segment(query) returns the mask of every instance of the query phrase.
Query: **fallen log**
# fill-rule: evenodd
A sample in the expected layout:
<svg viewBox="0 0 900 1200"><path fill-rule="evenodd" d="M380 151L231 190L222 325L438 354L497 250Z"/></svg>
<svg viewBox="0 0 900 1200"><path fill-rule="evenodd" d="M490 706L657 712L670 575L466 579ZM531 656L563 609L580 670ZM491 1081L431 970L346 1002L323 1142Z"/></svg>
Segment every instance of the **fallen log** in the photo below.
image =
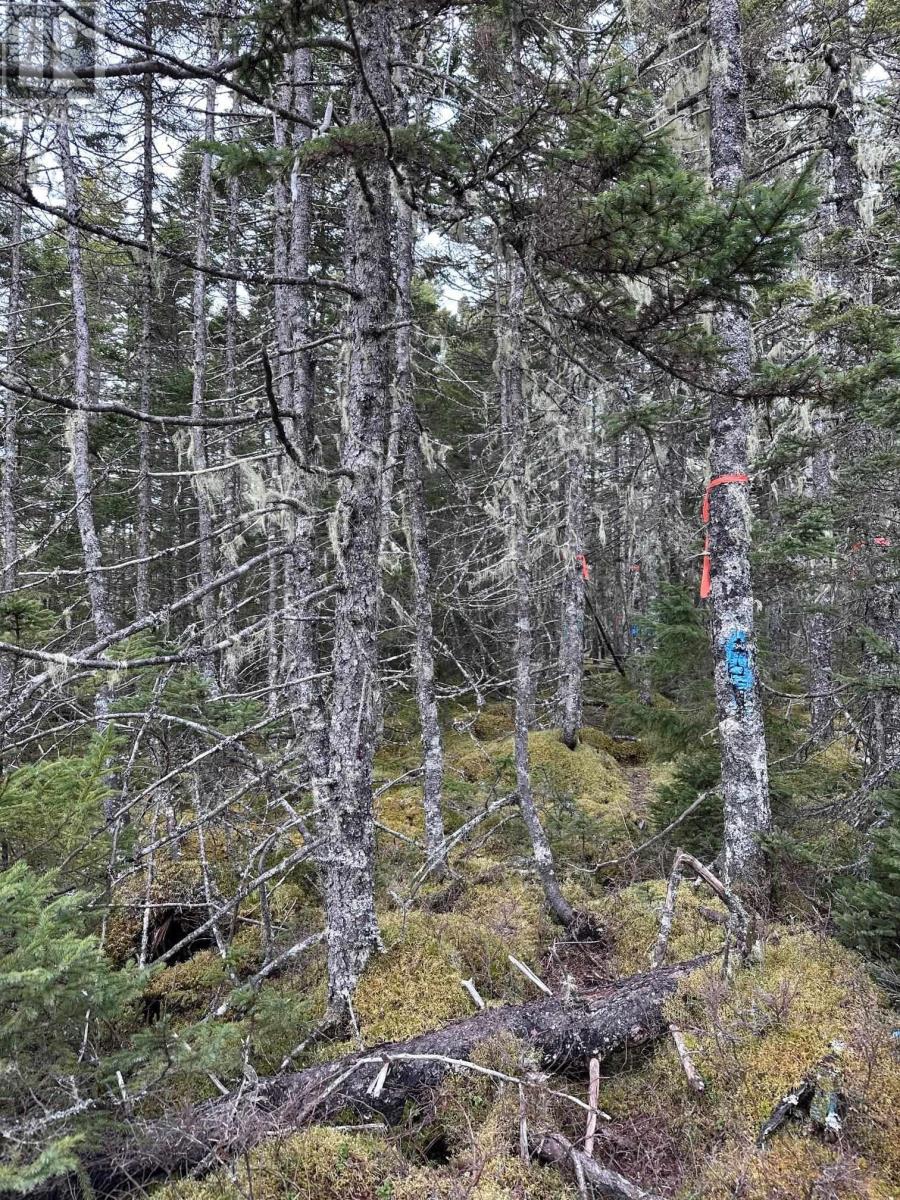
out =
<svg viewBox="0 0 900 1200"><path fill-rule="evenodd" d="M617 1052L648 1043L668 1030L661 1008L682 977L708 960L707 956L629 977L608 987L564 999L556 996L527 1004L487 1010L411 1039L356 1052L332 1062L262 1080L245 1081L235 1092L152 1121L130 1120L125 1132L99 1152L84 1154L78 1175L57 1177L32 1194L47 1200L68 1200L82 1196L110 1200L157 1180L190 1172L198 1175L242 1154L264 1140L315 1123L323 1123L349 1108L368 1120L377 1117L391 1124L401 1118L409 1101L425 1100L452 1070L466 1070L465 1062L479 1045L502 1034L515 1036L537 1053L545 1070L552 1073L585 1072L592 1055L602 1060Z"/></svg>

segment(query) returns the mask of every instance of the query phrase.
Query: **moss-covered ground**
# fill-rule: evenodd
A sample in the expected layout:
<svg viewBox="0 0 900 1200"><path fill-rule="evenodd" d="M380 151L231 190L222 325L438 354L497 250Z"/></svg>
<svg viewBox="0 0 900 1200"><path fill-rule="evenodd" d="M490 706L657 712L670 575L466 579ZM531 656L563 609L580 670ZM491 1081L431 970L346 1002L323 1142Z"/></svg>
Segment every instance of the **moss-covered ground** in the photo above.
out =
<svg viewBox="0 0 900 1200"><path fill-rule="evenodd" d="M810 920L803 862L778 876L778 909L760 928L751 961L726 978L717 956L686 978L668 1008L707 1087L700 1096L690 1088L671 1039L630 1060L603 1063L597 1157L646 1187L674 1200L883 1200L900 1195L900 1071L896 1023L861 959L831 938L826 920ZM488 1005L521 1002L538 994L508 960L512 953L557 987L567 973L584 985L647 969L663 906L668 842L646 857L630 853L655 830L646 813L656 797L685 784L682 758L645 760L643 744L586 728L573 752L550 730L534 732L529 747L534 787L569 899L598 920L605 938L582 949L562 945L528 864L528 846L514 808L500 809L454 848L449 876L409 886L422 860L421 788L413 775L419 753L409 715L400 711L387 724L388 741L378 757L379 913L384 950L373 958L354 999L359 1035L366 1045L409 1037L475 1011L462 981L471 979ZM160 1188L159 1200L344 1200L575 1200L579 1189L553 1169L520 1161L520 1103L525 1102L530 1129L562 1129L576 1141L583 1135L584 1110L549 1095L548 1085L585 1099L585 1076L547 1081L522 1045L487 1043L476 1058L529 1083L524 1091L483 1076L455 1073L401 1129L315 1128L263 1145L228 1171ZM268 1074L315 1028L324 1006L323 951L319 948L253 993L233 991L261 962L258 898L250 898L227 960L212 946L151 976L145 997L161 1014L152 1034L178 1048L165 1102L215 1094L210 1075L229 1083L250 1065ZM511 711L500 703L447 716L445 818L453 831L514 788ZM806 1115L790 1121L760 1148L758 1130L780 1099L813 1072L832 1053L844 1117L839 1137L831 1141ZM725 910L707 891L683 885L668 950L671 961L717 952L723 943ZM318 927L321 920L314 874L293 875L269 900L279 945ZM845 746L811 758L808 791L792 796L796 832L810 810L807 856L833 847L835 833L815 829L815 806L806 797L855 767ZM196 865L183 857L159 876L189 905L198 892ZM120 959L132 952L138 935L125 907L110 930L110 951ZM338 1056L352 1044L319 1042L304 1049L292 1060L298 1065ZM226 996L232 1005L222 1021L208 1018ZM790 859L789 848L772 847L777 861ZM635 771L646 794L636 804Z"/></svg>

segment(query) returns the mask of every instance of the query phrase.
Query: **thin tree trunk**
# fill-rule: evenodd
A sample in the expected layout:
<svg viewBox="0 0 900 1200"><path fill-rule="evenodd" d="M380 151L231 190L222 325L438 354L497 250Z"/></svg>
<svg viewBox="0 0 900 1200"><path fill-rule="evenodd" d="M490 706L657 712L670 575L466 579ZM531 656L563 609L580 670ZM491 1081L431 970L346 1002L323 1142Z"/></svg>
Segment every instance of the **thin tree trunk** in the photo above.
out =
<svg viewBox="0 0 900 1200"><path fill-rule="evenodd" d="M558 666L560 679L559 689L559 715L561 739L571 749L576 748L583 715L583 669L584 655L585 591L590 568L587 557L585 524L586 504L587 453L586 404L578 395L576 378L573 383L564 417L566 454L565 483L565 535L562 549L563 559L563 576Z"/></svg>
<svg viewBox="0 0 900 1200"><path fill-rule="evenodd" d="M0 478L0 521L2 525L2 585L4 592L14 591L17 585L18 523L16 508L19 484L18 411L16 393L6 388L4 397L2 474ZM7 373L18 376L19 339L22 326L23 295L22 262L23 210L20 203L13 201L10 228L10 265L5 358ZM16 170L16 182L21 189L27 185L27 145L29 133L29 118L26 111L23 121Z"/></svg>
<svg viewBox="0 0 900 1200"><path fill-rule="evenodd" d="M197 515L197 533L199 541L199 570L201 586L207 586L214 577L214 548L212 538L212 513L204 472L209 464L205 432L201 422L204 415L207 361L206 278L203 268L208 261L212 215L212 152L207 149L202 152L197 197L195 259L200 269L195 270L192 297L192 386L191 417L196 422L191 429ZM204 141L208 143L214 141L216 130L216 83L211 79L205 89ZM214 596L210 591L201 602L202 642L208 644L214 638L217 616ZM202 661L202 670L212 691L218 692L215 664L205 656Z"/></svg>
<svg viewBox="0 0 900 1200"><path fill-rule="evenodd" d="M351 181L347 230L347 279L355 291L349 310L350 361L340 458L341 474L336 520L337 570L341 587L336 600L328 796L319 816L325 837L325 896L330 1011L335 1015L347 1012L357 981L379 939L373 895L374 823L372 800L372 770L375 746L375 714L380 514L385 442L390 409L388 324L390 287L390 181L388 163L379 151L366 166L358 165ZM392 112L389 60L392 10L387 2L348 5L360 56L352 87L351 123L378 130L380 117Z"/></svg>
<svg viewBox="0 0 900 1200"><path fill-rule="evenodd" d="M316 587L315 564L314 511L317 496L312 473L300 468L294 474L293 491L298 501L287 580L290 615L288 634L288 679L302 681L294 684L293 701L299 709L295 727L300 731L311 778L317 781L328 777L328 725L320 682L315 677L320 671L319 641L315 608L310 608L302 598L312 593ZM309 276L312 208L311 179L303 173L299 150L311 135L308 125L314 115L313 97L312 56L308 50L298 50L293 56L293 107L302 121L294 125L295 153L290 183L291 201L290 269L293 278L304 279ZM291 346L293 430L294 443L304 467L312 464L315 452L314 410L315 394L315 362L306 344L310 339L310 318L308 292L299 286L291 294Z"/></svg>
<svg viewBox="0 0 900 1200"><path fill-rule="evenodd" d="M416 693L424 760L423 800L426 847L429 859L437 862L437 871L441 869L445 833L441 809L444 770L443 749L436 692L427 509L419 423L413 395L412 336L413 307L411 290L414 270L414 216L408 205L399 195L396 199L396 318L398 325L395 341L395 404L402 433L402 447L407 544L411 563L415 628L415 659Z"/></svg>
<svg viewBox="0 0 900 1200"><path fill-rule="evenodd" d="M135 616L145 616L150 609L150 566L151 538L150 533L152 502L150 470L151 466L151 436L149 423L139 422L138 431L137 543L137 570ZM154 80L152 74L146 74L142 80L143 125L141 191L142 201L142 229L144 245L152 249L154 228L153 215L154 168L153 161L153 98ZM152 326L154 279L153 255L148 252L144 258L144 270L141 318L140 381L140 411L150 413L152 366ZM151 5L147 5L144 36L148 45L152 43Z"/></svg>
<svg viewBox="0 0 900 1200"><path fill-rule="evenodd" d="M80 205L77 179L69 141L68 102L62 105L56 129L59 158L63 177L67 218L66 232L74 324L74 397L76 408L71 425L71 462L76 502L76 515L93 626L98 639L111 635L115 627L103 566L101 545L95 522L92 475L89 458L90 352L90 332L87 313L87 295L82 260L79 229ZM104 680L98 688L94 703L94 716L98 733L105 734L113 695L111 685ZM113 819L117 806L115 776L111 773L107 780L107 797L103 803L107 822Z"/></svg>
<svg viewBox="0 0 900 1200"><path fill-rule="evenodd" d="M235 416L237 409L237 340L238 332L237 280L233 277L225 283L224 378L225 412L227 416ZM239 255L241 185L239 176L234 174L229 177L226 195L226 250L228 271L234 277L238 269ZM224 489L223 524L229 528L237 519L240 508L240 478L238 468L230 468L227 473ZM234 628L233 608L237 592L233 584L222 588L221 598L222 618L221 622L225 636L229 636ZM242 114L241 97L235 92L232 104L230 137L235 141L241 136L240 123ZM223 445L224 459L230 463L235 457L236 441L234 427L229 425L226 430ZM227 653L223 658L220 668L221 683L226 690L230 688L234 671L230 657Z"/></svg>
<svg viewBox="0 0 900 1200"><path fill-rule="evenodd" d="M845 5L829 31L837 36L825 49L827 114L828 118L827 138L831 167L830 189L835 199L822 209L824 231L845 230L849 240L842 249L842 256L852 261L860 221L858 203L861 196L861 179L854 149L855 134L848 13ZM828 611L830 563L812 562L810 566L813 588L813 610L805 620L810 667L811 713L812 736L819 742L827 742L832 736L834 712L833 626ZM813 421L813 433L818 444L810 463L809 493L814 502L826 510L831 506L834 494L832 455L828 446L830 423L824 413L817 413ZM828 270L822 273L822 291L842 293L852 299L858 298L859 286L852 269L841 271ZM827 336L822 352L825 361L839 369L840 355L839 337Z"/></svg>
<svg viewBox="0 0 900 1200"><path fill-rule="evenodd" d="M64 182L67 222L66 231L74 324L74 396L76 407L71 426L72 468L76 500L76 513L93 624L98 637L109 636L114 628L105 576L102 569L102 553L94 515L92 474L89 461L90 345L86 289L77 221L81 218L78 185L70 147L67 105L63 104L56 128L59 157Z"/></svg>
<svg viewBox="0 0 900 1200"><path fill-rule="evenodd" d="M512 542L515 632L514 650L516 681L515 686L514 751L517 792L522 816L530 838L537 872L550 910L563 925L570 926L576 915L563 895L556 875L552 852L538 812L531 783L529 753L529 729L534 709L534 688L532 676L531 572L527 494L527 467L528 415L523 386L521 326L525 295L525 268L518 257L510 253L508 264L508 293L499 333L499 355L501 404L507 430L506 449L507 484Z"/></svg>
<svg viewBox="0 0 900 1200"><path fill-rule="evenodd" d="M728 885L752 900L755 908L764 907L768 891L768 866L759 838L771 827L767 757L755 654L753 597L750 570L751 538L749 484L731 483L714 486L709 494L712 620L716 702L721 753L725 827L725 872ZM724 198L742 182L745 138L744 78L739 0L710 0L708 30L712 63L716 64L709 83L711 180L714 192ZM740 307L724 304L717 313L713 325L724 351L721 365L714 375L710 419L710 467L713 480L727 474L748 475L752 407L734 394L749 387L753 350L749 318Z"/></svg>

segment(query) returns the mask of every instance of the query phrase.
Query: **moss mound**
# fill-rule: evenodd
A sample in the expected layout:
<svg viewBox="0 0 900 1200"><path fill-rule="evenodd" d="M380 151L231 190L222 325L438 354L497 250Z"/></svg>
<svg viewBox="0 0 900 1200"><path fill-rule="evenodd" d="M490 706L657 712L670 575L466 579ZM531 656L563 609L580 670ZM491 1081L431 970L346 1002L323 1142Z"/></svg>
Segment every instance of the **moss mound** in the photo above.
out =
<svg viewBox="0 0 900 1200"><path fill-rule="evenodd" d="M866 1160L815 1139L788 1133L762 1149L755 1147L727 1154L713 1164L703 1179L703 1196L708 1200L732 1200L738 1193L742 1200L796 1200L800 1197L834 1200L892 1200L897 1193L885 1180L881 1179ZM740 1192L736 1193L735 1186L739 1179Z"/></svg>
<svg viewBox="0 0 900 1200"><path fill-rule="evenodd" d="M647 969L657 936L667 885L663 880L648 880L587 903L587 908L598 917L602 926L608 930L612 941L611 963L617 975L625 976ZM668 961L681 961L718 950L724 942L724 929L711 915L716 914L723 919L727 913L723 904L706 893L700 893L687 885L679 889L677 906L669 943Z"/></svg>
<svg viewBox="0 0 900 1200"><path fill-rule="evenodd" d="M609 754L583 743L571 751L561 742L556 731L542 731L529 734L529 750L532 780L536 796L545 803L564 797L571 797L588 816L601 816L617 810L625 815L628 805L627 790L618 765ZM472 747L457 757L455 764L469 780L488 784L498 779L506 787L514 784L514 746L512 736L486 742L483 746Z"/></svg>
<svg viewBox="0 0 900 1200"><path fill-rule="evenodd" d="M579 730L579 740L593 749L603 751L621 764L636 765L646 762L648 755L646 746L638 739L617 738L599 729L592 727L585 727Z"/></svg>
<svg viewBox="0 0 900 1200"><path fill-rule="evenodd" d="M414 913L384 916L380 925L386 951L373 957L357 991L354 1007L361 1034L368 1045L411 1037L473 1012L472 1001L460 982L471 977L485 1000L521 1000L528 985L508 964L509 951L534 958L544 922L537 899L530 888L513 886L476 888L465 900L464 911L445 914Z"/></svg>
<svg viewBox="0 0 900 1200"><path fill-rule="evenodd" d="M269 1143L254 1150L237 1166L234 1179L222 1171L202 1181L180 1180L167 1185L155 1193L157 1200L245 1200L250 1194L257 1200L382 1200L394 1196L393 1180L405 1174L406 1167L400 1154L388 1139L317 1126L294 1136Z"/></svg>
<svg viewBox="0 0 900 1200"><path fill-rule="evenodd" d="M678 1194L687 1198L739 1196L755 1200L792 1196L882 1197L885 1185L900 1186L900 1073L894 1037L876 990L855 956L832 940L807 933L775 929L771 934L761 964L737 971L731 981L723 980L718 962L696 971L668 1004L668 1015L682 1030L696 1066L706 1082L706 1093L699 1097L690 1090L671 1042L661 1042L653 1055L634 1070L610 1076L601 1089L600 1103L619 1123L654 1122L664 1125L692 1181ZM839 1147L828 1147L807 1121L796 1120L772 1136L764 1150L754 1148L758 1130L780 1100L810 1074L833 1047L838 1047L841 1086L848 1107ZM687 934L676 929L673 957L688 949ZM639 885L621 894L622 912L627 914ZM649 930L638 921L642 941Z"/></svg>

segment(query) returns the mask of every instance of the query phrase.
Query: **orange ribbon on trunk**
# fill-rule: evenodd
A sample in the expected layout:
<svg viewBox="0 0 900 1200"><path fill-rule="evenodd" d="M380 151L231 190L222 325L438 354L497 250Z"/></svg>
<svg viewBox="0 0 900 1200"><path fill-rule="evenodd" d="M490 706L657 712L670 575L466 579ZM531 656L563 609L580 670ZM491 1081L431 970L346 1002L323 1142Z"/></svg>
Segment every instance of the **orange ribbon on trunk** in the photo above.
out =
<svg viewBox="0 0 900 1200"><path fill-rule="evenodd" d="M749 477L745 474L732 473L718 476L712 479L706 487L703 499L701 513L703 524L708 527L710 517L709 500L712 489L723 484L746 484L750 482ZM709 596L711 588L711 567L710 558L709 535L707 527L704 544L702 573L700 587L700 598L705 599Z"/></svg>

